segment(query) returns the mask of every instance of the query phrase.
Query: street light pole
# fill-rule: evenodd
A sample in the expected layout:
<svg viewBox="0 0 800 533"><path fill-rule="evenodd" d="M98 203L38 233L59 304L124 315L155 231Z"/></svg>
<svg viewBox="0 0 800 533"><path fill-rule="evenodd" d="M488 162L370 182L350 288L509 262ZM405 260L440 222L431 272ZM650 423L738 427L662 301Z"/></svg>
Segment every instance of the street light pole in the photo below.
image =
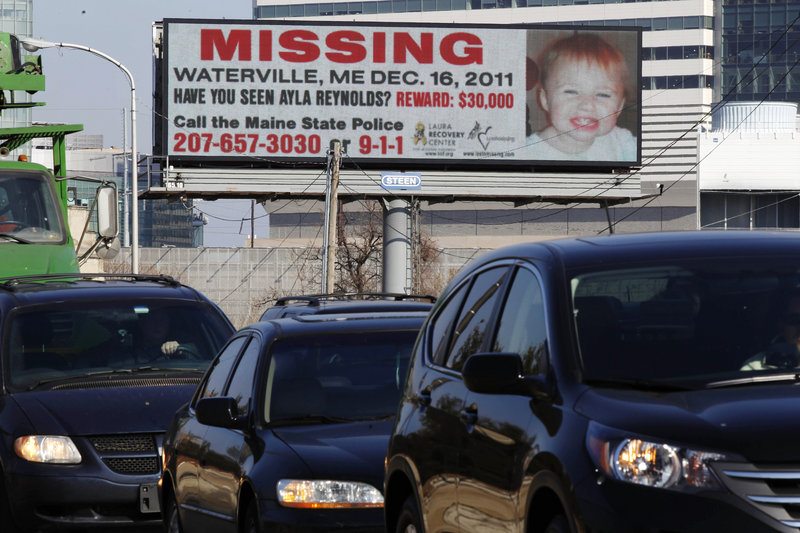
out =
<svg viewBox="0 0 800 533"><path fill-rule="evenodd" d="M130 173L131 195L131 265L132 273L137 274L139 270L138 221L138 172L136 126L136 103L134 78L129 70L117 60L102 52L83 45L59 42L52 42L34 38L19 37L19 42L27 52L34 52L44 48L58 47L82 50L98 56L116 65L128 78L131 89L131 158Z"/></svg>

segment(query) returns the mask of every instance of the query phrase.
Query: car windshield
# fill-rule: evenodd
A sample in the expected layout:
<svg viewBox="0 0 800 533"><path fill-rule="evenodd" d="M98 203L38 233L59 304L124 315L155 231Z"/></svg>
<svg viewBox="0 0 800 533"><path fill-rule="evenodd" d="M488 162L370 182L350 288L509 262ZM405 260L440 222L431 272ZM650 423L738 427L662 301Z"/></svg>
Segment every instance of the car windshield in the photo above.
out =
<svg viewBox="0 0 800 533"><path fill-rule="evenodd" d="M800 370L800 275L798 258L763 257L756 260L740 258L699 259L619 268L605 266L607 270L581 273L571 277L572 304L584 381L633 386L639 384L697 388L772 381L781 374L794 380Z"/></svg>
<svg viewBox="0 0 800 533"><path fill-rule="evenodd" d="M269 372L265 411L270 422L309 420L325 420L332 421L390 418L396 412L406 376L410 354L418 331L369 331L356 333L296 337L277 340L273 345Z"/></svg>
<svg viewBox="0 0 800 533"><path fill-rule="evenodd" d="M49 176L43 172L26 172L6 171L0 177L0 243L5 241L37 243L51 243L58 244L66 242L66 233L62 219L60 206L57 202Z"/></svg>
<svg viewBox="0 0 800 533"><path fill-rule="evenodd" d="M9 317L3 360L7 385L15 390L23 390L78 377L122 374L156 368L165 371L204 371L228 336L228 329L219 315L202 305L157 301L128 302L119 300L111 302L52 303L16 313Z"/></svg>

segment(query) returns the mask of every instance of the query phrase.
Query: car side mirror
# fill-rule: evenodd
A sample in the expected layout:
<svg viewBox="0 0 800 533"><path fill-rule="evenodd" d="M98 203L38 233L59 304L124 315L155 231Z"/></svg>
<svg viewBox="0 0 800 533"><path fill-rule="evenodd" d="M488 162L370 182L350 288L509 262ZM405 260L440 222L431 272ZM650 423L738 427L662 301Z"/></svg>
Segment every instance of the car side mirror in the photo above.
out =
<svg viewBox="0 0 800 533"><path fill-rule="evenodd" d="M467 359L462 369L462 379L468 389L473 392L488 394L514 394L538 397L544 397L548 395L544 379L540 377L526 377L523 373L523 367L522 360L519 354L513 353L497 352L495 353L480 353L474 354Z"/></svg>
<svg viewBox="0 0 800 533"><path fill-rule="evenodd" d="M195 410L197 419L201 424L232 429L243 429L245 424L237 415L237 405L235 400L230 397L213 397L200 399L195 406Z"/></svg>

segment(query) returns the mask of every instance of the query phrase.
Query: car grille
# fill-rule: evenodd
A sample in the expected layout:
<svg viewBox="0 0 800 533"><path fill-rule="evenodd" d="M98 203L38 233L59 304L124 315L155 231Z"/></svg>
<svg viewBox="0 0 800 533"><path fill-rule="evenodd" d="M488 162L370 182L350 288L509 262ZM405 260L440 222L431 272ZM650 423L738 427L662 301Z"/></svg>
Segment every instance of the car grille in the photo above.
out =
<svg viewBox="0 0 800 533"><path fill-rule="evenodd" d="M149 434L129 434L127 435L107 435L90 437L89 441L97 452L104 463L115 473L126 475L146 475L160 473L160 460L155 435Z"/></svg>
<svg viewBox="0 0 800 533"><path fill-rule="evenodd" d="M756 465L744 463L713 463L713 468L723 483L729 490L772 518L779 521L786 526L800 529L800 465Z"/></svg>

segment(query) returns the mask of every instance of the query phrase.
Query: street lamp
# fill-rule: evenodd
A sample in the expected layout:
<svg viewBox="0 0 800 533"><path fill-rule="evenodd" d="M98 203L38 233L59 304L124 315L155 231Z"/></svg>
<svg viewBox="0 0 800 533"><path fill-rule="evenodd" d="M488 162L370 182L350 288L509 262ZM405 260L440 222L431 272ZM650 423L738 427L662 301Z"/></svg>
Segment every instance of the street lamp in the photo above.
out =
<svg viewBox="0 0 800 533"><path fill-rule="evenodd" d="M135 85L131 72L117 60L102 52L83 45L59 42L52 42L34 38L24 37L17 37L20 43L27 52L35 52L41 49L55 47L76 49L86 51L105 59L118 67L128 78L131 89L131 133L132 137L130 178L131 188L131 231L132 235L131 248L131 263L132 273L137 274L139 269L138 224L138 185L137 181L138 175L136 133L136 108Z"/></svg>

